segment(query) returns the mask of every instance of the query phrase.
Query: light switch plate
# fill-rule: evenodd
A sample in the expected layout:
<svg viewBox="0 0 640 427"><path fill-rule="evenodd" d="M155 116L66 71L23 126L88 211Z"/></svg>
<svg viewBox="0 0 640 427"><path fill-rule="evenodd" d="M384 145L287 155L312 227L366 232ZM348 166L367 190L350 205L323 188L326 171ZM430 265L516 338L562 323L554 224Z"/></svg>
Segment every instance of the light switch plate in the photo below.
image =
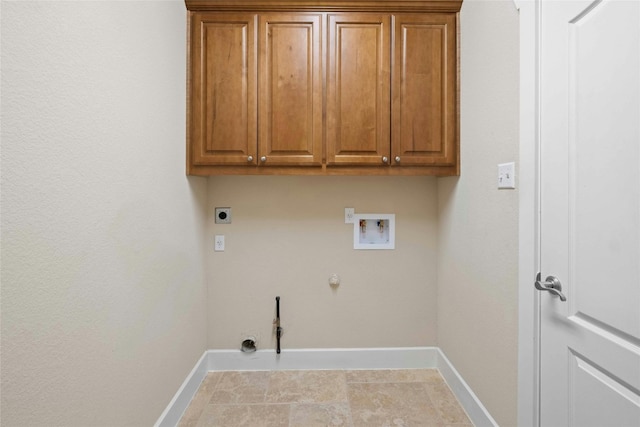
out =
<svg viewBox="0 0 640 427"><path fill-rule="evenodd" d="M509 163L498 164L498 189L515 189L515 165L514 161Z"/></svg>

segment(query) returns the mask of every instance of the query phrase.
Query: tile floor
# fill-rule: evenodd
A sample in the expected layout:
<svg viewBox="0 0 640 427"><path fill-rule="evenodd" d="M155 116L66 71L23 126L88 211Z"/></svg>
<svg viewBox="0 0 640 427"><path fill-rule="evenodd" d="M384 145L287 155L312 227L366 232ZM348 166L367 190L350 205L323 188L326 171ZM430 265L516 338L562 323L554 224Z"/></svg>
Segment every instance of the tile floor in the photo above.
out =
<svg viewBox="0 0 640 427"><path fill-rule="evenodd" d="M328 371L242 371L212 372L207 375L179 423L179 427L226 426L257 426L308 427L343 426L347 427L400 426L467 427L473 425L436 369L411 369L407 370L350 370Z"/></svg>

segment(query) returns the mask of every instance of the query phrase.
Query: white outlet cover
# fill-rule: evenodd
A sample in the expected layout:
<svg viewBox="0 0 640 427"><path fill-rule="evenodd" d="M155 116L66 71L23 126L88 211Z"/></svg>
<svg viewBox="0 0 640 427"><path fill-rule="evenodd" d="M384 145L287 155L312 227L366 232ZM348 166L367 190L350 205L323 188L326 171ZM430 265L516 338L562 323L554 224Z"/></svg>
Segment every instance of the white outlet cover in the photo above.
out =
<svg viewBox="0 0 640 427"><path fill-rule="evenodd" d="M355 210L354 208L345 208L345 224L351 224L354 222Z"/></svg>
<svg viewBox="0 0 640 427"><path fill-rule="evenodd" d="M225 249L225 236L223 235L215 235L214 246L214 251L224 251Z"/></svg>
<svg viewBox="0 0 640 427"><path fill-rule="evenodd" d="M515 165L514 161L509 163L498 164L498 189L515 189Z"/></svg>

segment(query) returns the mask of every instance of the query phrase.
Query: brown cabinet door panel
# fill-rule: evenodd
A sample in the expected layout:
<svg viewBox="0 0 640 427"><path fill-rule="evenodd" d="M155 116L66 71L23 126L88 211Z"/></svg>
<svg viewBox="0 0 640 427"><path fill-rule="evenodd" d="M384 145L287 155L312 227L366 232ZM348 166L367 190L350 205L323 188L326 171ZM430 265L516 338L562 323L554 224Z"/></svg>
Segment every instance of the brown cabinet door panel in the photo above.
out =
<svg viewBox="0 0 640 427"><path fill-rule="evenodd" d="M392 121L392 165L425 165L448 166L455 165L457 161L457 63L456 14L415 14L395 16L395 30L394 61L392 95L393 100Z"/></svg>
<svg viewBox="0 0 640 427"><path fill-rule="evenodd" d="M255 42L256 14L194 13L191 17L191 52L189 116L190 120L189 133L191 162L196 165L226 165L256 163L256 151L257 105L256 101L257 69L256 65L257 53Z"/></svg>
<svg viewBox="0 0 640 427"><path fill-rule="evenodd" d="M259 154L261 165L322 165L322 114L321 15L276 13L259 15L260 63L259 102Z"/></svg>
<svg viewBox="0 0 640 427"><path fill-rule="evenodd" d="M327 165L366 164L384 165L383 158L389 159L390 130L390 15L383 15L359 13L329 14L329 54L327 96Z"/></svg>

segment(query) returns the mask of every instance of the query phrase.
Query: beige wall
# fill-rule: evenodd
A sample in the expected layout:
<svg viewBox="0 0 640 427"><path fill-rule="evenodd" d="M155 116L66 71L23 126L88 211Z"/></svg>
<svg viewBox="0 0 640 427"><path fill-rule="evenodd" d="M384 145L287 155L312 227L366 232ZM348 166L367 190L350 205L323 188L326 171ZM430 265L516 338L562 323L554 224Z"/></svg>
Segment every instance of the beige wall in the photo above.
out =
<svg viewBox="0 0 640 427"><path fill-rule="evenodd" d="M423 346L436 344L436 239L437 231L436 178L427 177L283 177L213 177L209 179L208 220L207 232L209 244L207 259L209 291L209 348L239 348L244 335L257 335L259 348L274 348L271 323L275 312L275 296L281 296L282 325L285 330L282 348L329 348ZM396 217L396 250L353 250L353 225L344 224L344 207L354 207L357 213L394 213ZM232 225L213 224L215 206L232 206ZM214 234L225 234L226 252L213 252ZM336 290L329 287L328 278L333 273L339 274L343 282Z"/></svg>
<svg viewBox="0 0 640 427"><path fill-rule="evenodd" d="M288 334L283 339L284 348L377 347L440 345L501 426L516 425L517 357L517 190L496 190L497 163L518 161L518 13L511 0L487 1L466 0L461 11L461 120L462 174L461 178L215 177L209 179L208 220L209 348L238 348L244 336L257 335L260 348L275 346L271 326L275 294L282 297L283 324ZM343 207L352 206L359 212L397 213L398 246L395 251L368 252L352 250L351 226L343 224ZM232 225L214 225L214 206L232 206L234 220ZM214 234L225 234L228 248L223 254L211 251ZM329 274L340 273L344 283L335 292L326 284ZM432 335L437 321L437 339ZM434 306L434 291L439 302Z"/></svg>
<svg viewBox="0 0 640 427"><path fill-rule="evenodd" d="M438 181L439 212L438 299L438 342L440 346L492 415L501 426L516 426L517 398L518 217L518 190L496 190L497 164L518 160L519 116L519 17L512 1L465 0L460 14L461 32L461 124L462 169L460 178L446 178Z"/></svg>
<svg viewBox="0 0 640 427"><path fill-rule="evenodd" d="M1 426L149 426L155 422L206 348L206 291L203 268L203 240L206 180L184 178L185 61L185 11L183 2L2 2L2 28L1 299Z"/></svg>
<svg viewBox="0 0 640 427"><path fill-rule="evenodd" d="M462 10L462 174L461 178L399 177L184 177L185 10L183 2L2 2L2 104L1 393L1 425L150 425L156 420L205 348L238 348L244 335L257 335L259 348L274 348L271 323L277 294L282 297L283 348L441 346L501 426L516 424L517 191L496 191L496 163L517 160L518 17L511 1L465 1ZM395 251L353 251L351 225L344 224L344 208L348 205L360 213L396 213L397 229ZM213 224L214 206L232 206L232 225ZM214 234L226 235L226 252L212 252ZM340 275L343 283L335 290L327 282L332 272Z"/></svg>

